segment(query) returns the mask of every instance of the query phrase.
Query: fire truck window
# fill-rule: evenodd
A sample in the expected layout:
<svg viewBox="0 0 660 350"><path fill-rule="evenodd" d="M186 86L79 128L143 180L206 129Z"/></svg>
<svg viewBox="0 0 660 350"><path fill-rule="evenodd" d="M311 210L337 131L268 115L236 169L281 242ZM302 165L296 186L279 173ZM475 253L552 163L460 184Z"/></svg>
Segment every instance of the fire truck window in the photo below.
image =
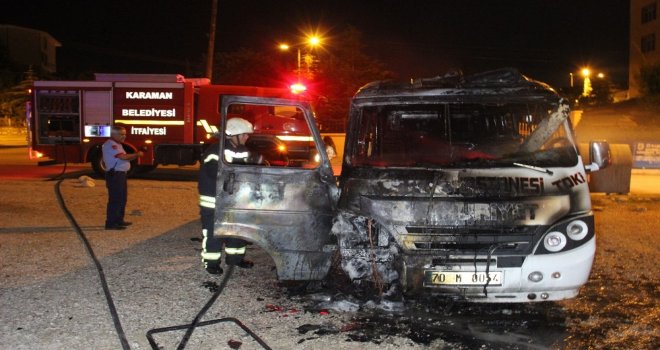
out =
<svg viewBox="0 0 660 350"><path fill-rule="evenodd" d="M37 96L37 132L40 144L73 143L80 142L80 100L78 91L40 91Z"/></svg>
<svg viewBox="0 0 660 350"><path fill-rule="evenodd" d="M253 131L244 143L249 153L247 159L243 160L241 149L235 146L241 141L236 137L226 136L225 148L231 152L225 152L225 162L263 166L292 167L316 169L320 162L320 155L315 145L313 137L305 119L303 111L295 106L279 106L265 105L233 104L228 107L227 121L233 118L242 118L253 124ZM235 150L238 156L237 160L230 156Z"/></svg>

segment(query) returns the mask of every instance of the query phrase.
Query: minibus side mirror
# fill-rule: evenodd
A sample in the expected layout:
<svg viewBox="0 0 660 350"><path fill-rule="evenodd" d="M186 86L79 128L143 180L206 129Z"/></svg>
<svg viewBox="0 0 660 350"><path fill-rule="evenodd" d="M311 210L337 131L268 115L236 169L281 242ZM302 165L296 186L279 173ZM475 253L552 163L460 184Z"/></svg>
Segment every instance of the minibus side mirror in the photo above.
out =
<svg viewBox="0 0 660 350"><path fill-rule="evenodd" d="M607 167L611 164L611 153L609 143L606 141L591 141L589 150L590 156L591 164L584 167L587 172L594 172Z"/></svg>

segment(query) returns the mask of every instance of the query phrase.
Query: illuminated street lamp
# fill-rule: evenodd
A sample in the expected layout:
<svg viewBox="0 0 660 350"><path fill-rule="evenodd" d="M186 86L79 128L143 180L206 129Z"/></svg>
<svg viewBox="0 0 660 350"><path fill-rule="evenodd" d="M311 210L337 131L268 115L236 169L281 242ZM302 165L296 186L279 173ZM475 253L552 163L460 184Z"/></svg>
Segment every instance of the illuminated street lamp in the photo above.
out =
<svg viewBox="0 0 660 350"><path fill-rule="evenodd" d="M317 46L319 45L321 41L319 37L315 36L313 36L308 38L308 43L312 46Z"/></svg>
<svg viewBox="0 0 660 350"><path fill-rule="evenodd" d="M597 76L598 78L603 79L605 76L605 74L601 72L602 73L598 73Z"/></svg>
<svg viewBox="0 0 660 350"><path fill-rule="evenodd" d="M297 69L298 83L300 83L301 69L301 59L302 61L301 48L302 46L315 47L321 45L322 39L317 36L313 35L308 37L304 43L296 46L297 50ZM290 45L286 43L282 43L277 46L282 51L287 51L290 49ZM310 64L307 64L308 70Z"/></svg>

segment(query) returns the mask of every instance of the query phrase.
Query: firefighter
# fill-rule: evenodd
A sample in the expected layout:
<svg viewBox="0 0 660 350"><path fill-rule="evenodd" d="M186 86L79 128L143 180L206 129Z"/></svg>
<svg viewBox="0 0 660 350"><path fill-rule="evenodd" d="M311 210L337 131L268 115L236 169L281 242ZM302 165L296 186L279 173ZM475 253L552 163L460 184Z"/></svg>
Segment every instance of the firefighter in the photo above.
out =
<svg viewBox="0 0 660 350"><path fill-rule="evenodd" d="M243 268L250 268L254 265L251 261L244 259L247 242L236 238L219 239L213 233L216 195L216 182L219 158L219 145L212 145L205 153L202 158L202 164L200 169L198 186L199 194L200 213L202 224L203 241L201 254L205 269L212 274L222 274L224 270L220 267L222 243L225 243L226 264L231 265L236 265ZM250 164L250 153L245 143L253 130L252 124L243 118L232 118L227 121L225 133L226 137L223 155L226 162L231 163L237 163Z"/></svg>

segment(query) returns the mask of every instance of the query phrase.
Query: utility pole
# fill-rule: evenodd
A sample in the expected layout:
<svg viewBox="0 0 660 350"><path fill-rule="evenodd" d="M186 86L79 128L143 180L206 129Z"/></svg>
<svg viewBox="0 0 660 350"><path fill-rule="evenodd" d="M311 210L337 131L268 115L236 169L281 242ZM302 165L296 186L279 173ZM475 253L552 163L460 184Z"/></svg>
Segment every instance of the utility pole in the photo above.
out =
<svg viewBox="0 0 660 350"><path fill-rule="evenodd" d="M206 77L211 80L212 79L213 69L214 51L216 31L217 10L218 6L218 0L212 0L212 4L210 26L209 39L207 55L206 70Z"/></svg>

